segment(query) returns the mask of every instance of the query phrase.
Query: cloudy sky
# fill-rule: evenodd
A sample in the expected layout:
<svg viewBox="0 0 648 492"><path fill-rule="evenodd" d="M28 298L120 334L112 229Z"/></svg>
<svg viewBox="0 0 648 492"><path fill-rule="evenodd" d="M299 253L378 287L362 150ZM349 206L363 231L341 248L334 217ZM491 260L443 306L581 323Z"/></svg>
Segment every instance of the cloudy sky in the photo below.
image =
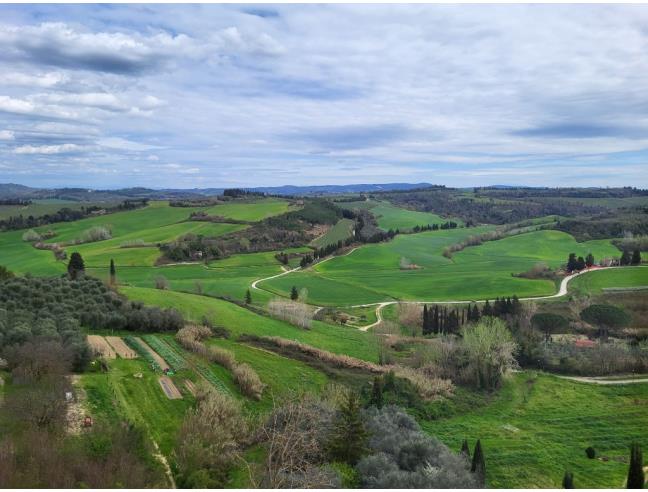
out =
<svg viewBox="0 0 648 492"><path fill-rule="evenodd" d="M37 186L83 186L103 188L140 185L154 187L200 187L405 182L427 182L458 186L489 184L648 186L648 5L622 6L605 5L489 6L461 5L263 5L0 5L0 181Z"/></svg>

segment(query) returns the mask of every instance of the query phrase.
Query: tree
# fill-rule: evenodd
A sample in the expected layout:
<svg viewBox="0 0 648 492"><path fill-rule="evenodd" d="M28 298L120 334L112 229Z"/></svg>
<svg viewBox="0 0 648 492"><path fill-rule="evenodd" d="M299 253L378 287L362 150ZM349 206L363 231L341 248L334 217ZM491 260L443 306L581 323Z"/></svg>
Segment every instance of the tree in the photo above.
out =
<svg viewBox="0 0 648 492"><path fill-rule="evenodd" d="M533 327L541 331L545 334L545 341L548 342L552 333L558 333L568 327L568 320L564 317L558 314L552 313L537 313L532 316L531 321Z"/></svg>
<svg viewBox="0 0 648 492"><path fill-rule="evenodd" d="M506 372L516 366L515 355L517 347L510 332L502 320L495 318L483 318L478 324L468 325L462 330L463 342L463 347L467 364L465 371L466 376L470 378L476 387L489 390L497 388Z"/></svg>
<svg viewBox="0 0 648 492"><path fill-rule="evenodd" d="M471 468L471 472L475 473L479 483L484 484L485 480L485 461L483 452L480 440L478 439L474 450Z"/></svg>
<svg viewBox="0 0 648 492"><path fill-rule="evenodd" d="M377 376L374 379L372 386L372 393L370 401L370 405L374 405L378 408L382 408L384 402L383 395L383 386L381 377Z"/></svg>
<svg viewBox="0 0 648 492"><path fill-rule="evenodd" d="M296 286L293 286L291 290L291 292L290 296L291 300L295 301L298 299L299 295Z"/></svg>
<svg viewBox="0 0 648 492"><path fill-rule="evenodd" d="M583 257L581 256L579 256L577 260L576 269L579 271L583 270L586 266L586 263Z"/></svg>
<svg viewBox="0 0 648 492"><path fill-rule="evenodd" d="M587 267L592 267L594 264L595 260L593 255L590 251L586 257L585 259L585 263Z"/></svg>
<svg viewBox="0 0 648 492"><path fill-rule="evenodd" d="M0 281L7 280L15 277L14 273L9 270L4 266L0 265Z"/></svg>
<svg viewBox="0 0 648 492"><path fill-rule="evenodd" d="M621 266L625 266L631 264L632 259L629 251L624 249L622 255L620 259L620 264Z"/></svg>
<svg viewBox="0 0 648 492"><path fill-rule="evenodd" d="M250 304L252 303L252 299L250 290L248 289L247 289L245 297L245 304L249 305Z"/></svg>
<svg viewBox="0 0 648 492"><path fill-rule="evenodd" d="M643 464L642 451L640 445L634 442L631 446L631 452L627 483L627 489L644 489L645 479L643 468Z"/></svg>
<svg viewBox="0 0 648 492"><path fill-rule="evenodd" d="M635 250L634 251L631 260L631 264L634 265L639 265L641 262L641 254L639 250L637 249Z"/></svg>
<svg viewBox="0 0 648 492"><path fill-rule="evenodd" d="M355 465L367 451L367 447L368 433L364 425L361 413L361 408L359 399L354 392L349 391L340 409L332 431L332 435L328 447L329 453L333 459Z"/></svg>
<svg viewBox="0 0 648 492"><path fill-rule="evenodd" d="M85 269L84 262L79 252L73 252L71 255L70 260L67 267L69 278L72 280L76 280L80 278L84 275Z"/></svg>
<svg viewBox="0 0 648 492"><path fill-rule="evenodd" d="M428 305L424 305L423 310L422 332L423 335L426 335L430 333L430 328L431 328L429 320L429 312L427 306Z"/></svg>
<svg viewBox="0 0 648 492"><path fill-rule="evenodd" d="M574 488L573 479L573 473L569 471L565 471L565 472L562 483L562 487L565 489L572 489Z"/></svg>
<svg viewBox="0 0 648 492"><path fill-rule="evenodd" d="M470 451L467 439L463 439L462 446L460 452L462 455L466 457L466 459L470 461Z"/></svg>
<svg viewBox="0 0 648 492"><path fill-rule="evenodd" d="M116 281L116 273L114 261L111 257L110 264L109 272L110 274L110 283L111 285L115 285Z"/></svg>
<svg viewBox="0 0 648 492"><path fill-rule="evenodd" d="M592 325L599 327L600 335L604 338L608 336L611 329L620 329L625 327L630 323L631 319L630 315L624 310L615 306L604 304L594 304L581 311L580 316L582 320Z"/></svg>
<svg viewBox="0 0 648 492"><path fill-rule="evenodd" d="M493 315L493 311L491 306L488 300L487 299L483 307L481 315L485 317L488 317Z"/></svg>
<svg viewBox="0 0 648 492"><path fill-rule="evenodd" d="M568 261L566 267L567 271L571 272L575 270L577 270L577 263L576 254L574 253L570 253L568 259Z"/></svg>

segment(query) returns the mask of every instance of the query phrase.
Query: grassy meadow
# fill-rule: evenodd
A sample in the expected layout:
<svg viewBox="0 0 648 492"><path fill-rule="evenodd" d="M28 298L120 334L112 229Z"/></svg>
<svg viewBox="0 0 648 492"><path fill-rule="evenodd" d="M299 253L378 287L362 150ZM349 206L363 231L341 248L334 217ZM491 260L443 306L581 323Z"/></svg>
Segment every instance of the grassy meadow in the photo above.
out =
<svg viewBox="0 0 648 492"><path fill-rule="evenodd" d="M532 280L513 277L512 273L522 273L541 261L554 268L564 263L571 252L584 256L591 251L596 258L619 255L618 249L606 239L579 243L570 235L559 231L547 230L526 233L464 249L449 259L441 255L444 248L468 236L489 230L488 226L474 228L461 228L398 236L388 243L367 245L349 255L337 257L308 269L263 282L262 287L285 296L293 285L308 288L310 302L326 305L360 304L394 299L442 301L449 300L476 300L516 294L520 297L551 295L557 290L554 283L547 280ZM400 265L403 257L418 268L403 270Z"/></svg>
<svg viewBox="0 0 648 492"><path fill-rule="evenodd" d="M424 429L455 450L460 450L462 439L468 439L472 448L477 439L481 439L485 455L488 487L501 488L560 488L565 469L574 472L574 483L577 488L623 488L626 477L630 443L635 440L641 443L645 450L648 445L648 434L644 431L648 425L648 384L605 386L567 381L553 376L523 372L514 375L497 394L490 397L487 403L456 415L432 421L421 422ZM586 458L585 449L593 445L599 458L607 456L607 460Z"/></svg>

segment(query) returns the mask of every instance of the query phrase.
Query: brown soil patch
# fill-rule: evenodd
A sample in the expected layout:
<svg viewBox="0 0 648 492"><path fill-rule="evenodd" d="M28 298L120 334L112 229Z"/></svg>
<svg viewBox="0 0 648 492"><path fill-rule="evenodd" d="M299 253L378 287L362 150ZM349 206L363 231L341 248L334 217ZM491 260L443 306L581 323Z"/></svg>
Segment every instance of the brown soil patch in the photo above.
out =
<svg viewBox="0 0 648 492"><path fill-rule="evenodd" d="M87 341L91 348L94 353L108 359L116 359L116 354L114 350L106 340L103 336L97 335L87 335Z"/></svg>
<svg viewBox="0 0 648 492"><path fill-rule="evenodd" d="M156 353L141 337L134 337L141 345L145 349L149 352L160 367L161 370L163 371L170 368L170 367L163 358Z"/></svg>
<svg viewBox="0 0 648 492"><path fill-rule="evenodd" d="M159 383L168 399L182 399L182 395L171 379L167 376L161 376L159 379Z"/></svg>
<svg viewBox="0 0 648 492"><path fill-rule="evenodd" d="M122 358L127 359L133 359L138 357L137 353L134 350L127 346L121 337L111 336L106 336L105 338L112 347L117 354Z"/></svg>
<svg viewBox="0 0 648 492"><path fill-rule="evenodd" d="M81 378L77 375L68 376L68 377L72 387L73 399L72 401L68 402L66 413L67 432L74 435L79 435L83 427L83 421L86 415L86 412L83 404L86 398L86 394L82 387L78 383Z"/></svg>

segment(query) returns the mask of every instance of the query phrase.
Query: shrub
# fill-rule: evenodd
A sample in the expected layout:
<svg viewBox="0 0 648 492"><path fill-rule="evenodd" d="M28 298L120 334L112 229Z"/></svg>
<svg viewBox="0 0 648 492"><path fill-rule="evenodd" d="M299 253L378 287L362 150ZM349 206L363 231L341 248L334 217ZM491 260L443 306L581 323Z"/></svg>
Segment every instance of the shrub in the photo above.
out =
<svg viewBox="0 0 648 492"><path fill-rule="evenodd" d="M374 407L365 411L365 423L370 434L369 447L373 454L362 459L357 466L362 488L477 488L478 484L470 472L468 462L463 456L454 454L444 444L422 432L414 419L396 406L387 406L380 410Z"/></svg>
<svg viewBox="0 0 648 492"><path fill-rule="evenodd" d="M22 240L28 242L33 242L40 241L41 239L41 235L32 229L31 229L27 231L22 235Z"/></svg>
<svg viewBox="0 0 648 492"><path fill-rule="evenodd" d="M310 329L313 316L311 309L306 304L299 302L276 299L269 301L268 310L272 316L276 317L296 326L307 329ZM296 288L293 288L296 294L295 298L297 298L297 293Z"/></svg>
<svg viewBox="0 0 648 492"><path fill-rule="evenodd" d="M78 244L81 243L85 243L94 242L113 238L110 229L104 226L96 226L89 229L85 230L79 238L74 242Z"/></svg>
<svg viewBox="0 0 648 492"><path fill-rule="evenodd" d="M590 446L591 447L586 448L585 452L587 457L590 459L594 459L596 456L596 452L594 448Z"/></svg>

